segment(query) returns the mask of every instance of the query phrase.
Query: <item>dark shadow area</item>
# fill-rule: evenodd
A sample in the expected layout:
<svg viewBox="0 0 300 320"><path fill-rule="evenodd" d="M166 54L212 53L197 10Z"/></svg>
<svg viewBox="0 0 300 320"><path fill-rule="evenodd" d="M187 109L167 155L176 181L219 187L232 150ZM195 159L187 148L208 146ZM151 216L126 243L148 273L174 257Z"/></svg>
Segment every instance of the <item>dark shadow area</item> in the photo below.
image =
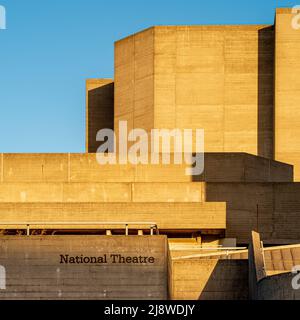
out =
<svg viewBox="0 0 300 320"><path fill-rule="evenodd" d="M210 276L205 286L198 299L201 300L247 300L249 296L248 281L248 260L243 259L235 260L237 259L224 260L220 259L217 263Z"/></svg>
<svg viewBox="0 0 300 320"><path fill-rule="evenodd" d="M274 194L272 184L256 183L206 183L206 201L211 202L226 202L226 237L231 238L237 238L237 242L240 244L249 244L251 239L251 231L255 230L261 233L263 240L268 239L274 239L276 236L275 229L275 225L277 222L275 218L274 199Z"/></svg>
<svg viewBox="0 0 300 320"><path fill-rule="evenodd" d="M193 182L205 181L205 202L222 202L226 203L226 237L231 238L237 238L239 244L248 244L250 240L251 231L255 230L261 233L263 240L274 241L291 240L299 238L299 232L295 223L290 226L289 224L293 216L299 211L300 203L297 194L299 188L297 184L293 184L293 166L262 157L244 153L205 153L204 158L204 173L200 176L191 176Z"/></svg>
<svg viewBox="0 0 300 320"><path fill-rule="evenodd" d="M264 157L272 159L274 158L274 77L274 67L275 61L274 57L275 53L275 35L274 26L270 26L259 30L258 33L258 136L257 134L258 139L257 143L258 149L258 155Z"/></svg>
<svg viewBox="0 0 300 320"><path fill-rule="evenodd" d="M300 204L299 193L299 184L291 183L276 184L268 183L231 183L227 182L221 183L208 182L206 185L206 202L226 202L226 237L231 238L237 238L238 244L245 244L249 243L252 229L259 232L264 243L268 245L285 244L299 243L300 234L299 221Z"/></svg>
<svg viewBox="0 0 300 320"><path fill-rule="evenodd" d="M202 174L190 176L193 182L239 182L293 182L293 167L290 165L265 158L245 153L233 153L228 152L224 153L204 153L204 169ZM192 155L195 159L195 154ZM195 162L193 166L195 168Z"/></svg>
<svg viewBox="0 0 300 320"><path fill-rule="evenodd" d="M101 143L96 141L96 136L98 131L102 129L114 129L114 83L110 83L94 89L93 89L88 92L87 121L87 151L90 153L96 153Z"/></svg>

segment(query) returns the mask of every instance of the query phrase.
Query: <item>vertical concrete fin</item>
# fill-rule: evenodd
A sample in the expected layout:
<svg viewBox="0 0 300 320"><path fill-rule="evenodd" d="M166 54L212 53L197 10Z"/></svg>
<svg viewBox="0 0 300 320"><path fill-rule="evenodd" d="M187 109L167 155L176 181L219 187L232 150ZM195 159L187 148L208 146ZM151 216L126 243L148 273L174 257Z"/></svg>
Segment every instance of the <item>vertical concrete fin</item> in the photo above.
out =
<svg viewBox="0 0 300 320"><path fill-rule="evenodd" d="M249 298L253 300L257 300L258 298L257 286L258 282L266 277L265 265L264 260L262 242L261 244L259 232L252 231L251 238L251 242L249 246L249 255L248 259L249 263Z"/></svg>

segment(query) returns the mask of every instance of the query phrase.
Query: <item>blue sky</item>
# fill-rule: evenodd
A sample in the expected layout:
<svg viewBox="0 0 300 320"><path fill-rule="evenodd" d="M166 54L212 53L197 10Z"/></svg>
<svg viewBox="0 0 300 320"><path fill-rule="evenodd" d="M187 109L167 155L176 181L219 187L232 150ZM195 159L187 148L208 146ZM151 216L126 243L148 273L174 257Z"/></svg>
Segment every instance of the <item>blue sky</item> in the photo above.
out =
<svg viewBox="0 0 300 320"><path fill-rule="evenodd" d="M202 24L273 24L275 7L290 7L300 3L300 1L248 0L89 0L0 0L0 4L6 8L7 20L7 30L0 30L0 152L84 152L85 140L85 78L113 78L113 43L120 38L153 25Z"/></svg>

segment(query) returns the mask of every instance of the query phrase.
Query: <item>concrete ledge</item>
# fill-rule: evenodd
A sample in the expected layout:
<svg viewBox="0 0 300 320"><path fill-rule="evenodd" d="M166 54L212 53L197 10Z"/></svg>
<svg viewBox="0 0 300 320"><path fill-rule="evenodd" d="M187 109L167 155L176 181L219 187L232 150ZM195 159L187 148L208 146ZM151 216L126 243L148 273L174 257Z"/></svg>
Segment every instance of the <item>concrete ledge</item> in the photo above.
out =
<svg viewBox="0 0 300 320"><path fill-rule="evenodd" d="M187 176L185 170L190 166L185 164L177 165L173 164L165 165L114 165L99 165L94 154L1 154L1 171L0 182L102 182L191 182L195 181L218 182L293 182L293 168L291 165L244 153L205 153L204 173L200 176Z"/></svg>
<svg viewBox="0 0 300 320"><path fill-rule="evenodd" d="M87 202L155 202L203 202L205 197L205 185L203 182L197 183L93 183L67 183L55 182L43 183L38 182L36 183L0 183L0 202Z"/></svg>
<svg viewBox="0 0 300 320"><path fill-rule="evenodd" d="M18 222L26 221L31 222L41 221L48 223L60 221L65 222L80 221L84 222L88 221L90 222L95 221L95 226L97 221L105 222L106 221L129 222L133 221L154 222L157 224L159 229L170 230L189 230L218 229L222 230L226 228L226 203L215 203L210 203L0 203L0 224L4 222L16 223L15 227L2 225L1 229L12 228L18 228ZM108 229L111 227L116 228L116 226L111 226L103 226L98 229ZM57 226L57 229L65 229L65 226ZM144 226L136 226L137 230ZM84 225L82 229L87 229ZM91 229L95 229L95 227L90 227ZM123 224L120 228L124 228ZM68 229L72 229L71 225ZM39 227L44 229L44 226Z"/></svg>

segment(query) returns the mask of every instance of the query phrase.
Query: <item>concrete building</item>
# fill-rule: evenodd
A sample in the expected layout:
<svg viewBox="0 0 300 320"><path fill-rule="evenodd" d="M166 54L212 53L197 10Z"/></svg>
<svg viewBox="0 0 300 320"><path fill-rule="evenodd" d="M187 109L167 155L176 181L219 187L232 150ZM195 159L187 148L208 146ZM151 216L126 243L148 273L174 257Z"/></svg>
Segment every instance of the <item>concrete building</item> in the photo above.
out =
<svg viewBox="0 0 300 320"><path fill-rule="evenodd" d="M293 28L292 22L295 16L291 9L277 9L274 25L236 26L177 26L153 27L115 42L115 79L87 79L86 90L86 154L0 154L0 264L6 266L7 279L6 290L0 292L0 298L53 299L112 299L116 298L145 299L197 299L300 298L288 285L288 280L279 278L297 261L297 245L300 241L300 119L300 81L298 76L300 67L300 30ZM101 165L97 162L96 153L101 143L96 138L97 132L105 127L119 133L119 121L128 121L128 130L139 127L149 133L153 129L205 129L204 170L201 175L187 176L183 164L129 164ZM262 260L258 254L263 251L269 258L262 267L265 271L262 284L256 285L255 276ZM114 254L125 255L132 261L141 254L149 257L143 262L114 262ZM259 233L265 247L258 250L254 230ZM286 290L279 296L273 293L281 281ZM272 261L274 252L281 252L276 267ZM25 276L20 276L20 271L25 264ZM65 261L74 256L75 264ZM100 257L113 258L102 263ZM294 258L285 258L287 252ZM93 263L91 257L100 259Z"/></svg>

